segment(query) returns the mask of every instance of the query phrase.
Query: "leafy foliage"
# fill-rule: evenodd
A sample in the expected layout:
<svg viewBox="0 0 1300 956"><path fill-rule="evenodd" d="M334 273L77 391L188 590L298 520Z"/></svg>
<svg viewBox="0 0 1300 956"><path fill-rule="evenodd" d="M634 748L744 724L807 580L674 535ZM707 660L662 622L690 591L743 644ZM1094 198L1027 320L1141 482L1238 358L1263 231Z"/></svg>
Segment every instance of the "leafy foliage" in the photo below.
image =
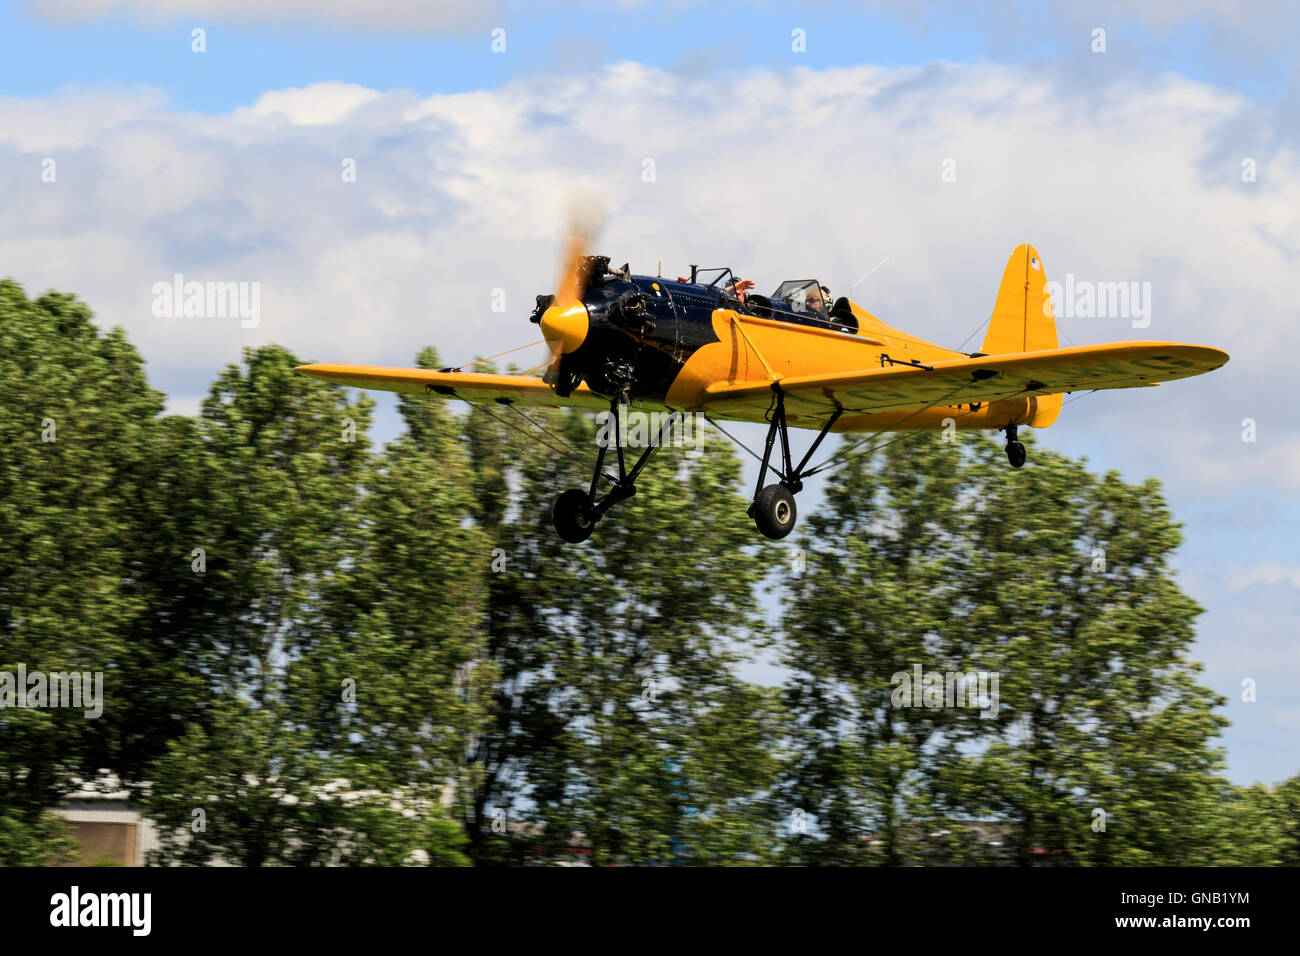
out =
<svg viewBox="0 0 1300 956"><path fill-rule="evenodd" d="M815 810L823 837L795 840L796 858L827 861L873 858L888 863L924 860L936 851L917 835L924 828L950 836L941 852L972 860L964 819L1004 820L1017 862L1140 864L1209 862L1215 838L1220 697L1194 682L1199 666L1187 661L1199 608L1177 589L1168 564L1181 536L1153 481L1130 487L1114 475L1094 476L1079 463L1040 448L1030 469L1008 471L994 442L967 436L961 444L927 436L889 446L873 463L859 461L842 471L828 492L827 509L809 522L810 574L789 582L787 664L796 672L788 693L800 753L788 782L790 797ZM998 676L997 706L963 706L955 696L934 706L899 706L894 692L918 665L923 673Z"/></svg>
<svg viewBox="0 0 1300 956"><path fill-rule="evenodd" d="M197 417L168 415L121 330L99 332L84 304L55 292L33 300L5 280L0 300L0 668L102 673L103 716L68 708L0 708L0 865L45 864L71 858L75 847L54 807L84 782L109 774L141 801L162 835L155 863L271 865L488 865L585 859L594 864L928 863L1296 865L1300 860L1300 777L1275 787L1231 787L1221 776L1219 697L1201 685L1189 656L1198 609L1169 570L1181 533L1153 481L1132 485L1040 448L1028 469L1009 473L994 442L911 436L841 470L800 537L774 545L754 535L736 454L713 432L696 451L663 451L586 545L563 545L550 528L554 495L589 482L595 423L587 413L485 406L461 413L415 396L399 399L406 431L382 450L369 448L371 400L294 373L298 358L278 345L252 349L220 374ZM956 705L898 700L899 679L921 673L998 676L998 684ZM782 688L744 678L755 655L770 651L786 671ZM762 599L771 587L783 600L776 622ZM436 369L440 358L427 348L416 361Z"/></svg>

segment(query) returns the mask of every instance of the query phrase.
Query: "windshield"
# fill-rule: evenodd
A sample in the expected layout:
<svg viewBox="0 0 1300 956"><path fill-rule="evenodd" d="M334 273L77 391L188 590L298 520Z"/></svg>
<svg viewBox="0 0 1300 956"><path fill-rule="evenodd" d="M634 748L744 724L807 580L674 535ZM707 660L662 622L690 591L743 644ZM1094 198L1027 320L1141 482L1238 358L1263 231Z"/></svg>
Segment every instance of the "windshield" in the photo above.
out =
<svg viewBox="0 0 1300 956"><path fill-rule="evenodd" d="M697 269L695 283L711 288L715 288L721 291L725 291L729 283L733 281L733 275L729 267Z"/></svg>
<svg viewBox="0 0 1300 956"><path fill-rule="evenodd" d="M818 281L814 279L806 280L789 280L782 282L771 298L784 301L793 312L821 317L825 317L828 310Z"/></svg>

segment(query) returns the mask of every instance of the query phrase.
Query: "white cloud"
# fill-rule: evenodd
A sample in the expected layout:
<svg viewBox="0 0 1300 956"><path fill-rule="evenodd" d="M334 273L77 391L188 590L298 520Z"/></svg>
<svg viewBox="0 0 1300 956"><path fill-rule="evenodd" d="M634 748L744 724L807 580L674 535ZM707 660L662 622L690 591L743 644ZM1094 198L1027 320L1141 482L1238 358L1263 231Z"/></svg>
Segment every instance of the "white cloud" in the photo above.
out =
<svg viewBox="0 0 1300 956"><path fill-rule="evenodd" d="M1259 181L1240 183L1235 159L1220 176L1203 168L1222 131L1260 106L1241 96L1170 75L1083 92L1027 69L981 66L742 71L695 79L624 62L591 74L529 77L495 90L429 97L334 82L267 92L250 105L216 117L172 110L155 91L74 90L42 99L0 98L0 175L16 187L0 213L0 262L34 292L50 285L79 292L108 322L126 326L162 387L191 395L244 345L275 339L311 359L403 363L430 341L454 362L533 340L536 330L525 321L534 295L551 287L566 196L576 183L601 188L613 206L600 248L644 271L684 272L688 263L727 264L771 287L789 276L817 275L839 293L886 255L890 260L853 294L884 318L956 347L988 316L1005 257L1019 241L1035 241L1052 278L1150 281L1155 305L1150 329L1111 319L1062 319L1061 328L1074 342L1156 338L1220 345L1234 360L1212 376L1148 390L1096 396L1071 405L1046 440L1075 451L1084 438L1106 458L1167 479L1176 492L1300 488L1300 431L1286 413L1300 331L1293 291L1300 236L1300 158L1285 150L1259 156ZM263 322L249 331L233 321L153 318L150 288L179 272L192 279L261 282ZM1239 440L1243 417L1258 419L1258 442ZM46 156L58 162L54 185L39 180ZM490 311L495 288L506 289L507 313ZM957 182L940 181L945 158L956 162ZM356 183L341 179L345 160L355 161ZM655 182L641 181L646 159L655 161Z"/></svg>
<svg viewBox="0 0 1300 956"><path fill-rule="evenodd" d="M250 107L236 110L234 116L250 123L279 115L296 125L321 125L337 123L358 108L372 102L382 96L379 92L359 85L329 81L317 83L307 88L279 90L265 93Z"/></svg>

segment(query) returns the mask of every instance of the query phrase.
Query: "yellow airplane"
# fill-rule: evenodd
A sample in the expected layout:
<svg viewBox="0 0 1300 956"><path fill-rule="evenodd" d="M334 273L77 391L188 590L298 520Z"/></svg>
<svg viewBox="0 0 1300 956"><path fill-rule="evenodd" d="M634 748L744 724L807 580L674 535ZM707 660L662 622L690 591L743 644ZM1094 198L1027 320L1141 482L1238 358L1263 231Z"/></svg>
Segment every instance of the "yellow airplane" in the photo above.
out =
<svg viewBox="0 0 1300 956"><path fill-rule="evenodd" d="M829 302L817 280L784 281L771 296L747 294L730 269L690 270L690 277L673 280L609 268L609 257L585 255L586 236L579 230L571 237L558 293L539 297L530 321L538 323L552 355L543 377L339 364L303 365L297 371L342 385L511 406L573 406L610 409L613 439L600 441L590 488L567 490L556 499L553 516L558 533L568 542L584 542L609 508L635 493L635 480L682 415L699 412L711 419L769 424L750 515L762 534L776 540L789 534L796 522L795 496L806 478L825 467L807 468L812 455L831 431L880 433L904 429L978 428L1005 432L1009 464L1021 468L1027 455L1017 436L1018 426L1047 427L1056 419L1067 392L1147 386L1213 371L1227 362L1228 354L1216 348L1154 341L1136 341L1060 348L1043 263L1032 245L1019 245L1010 256L980 352L953 351L890 327L846 297ZM618 423L628 407L667 412L657 436L628 469ZM819 432L799 464L792 464L789 426ZM618 473L604 471L609 445L616 450ZM780 438L781 463L772 461L773 444ZM780 480L764 485L769 469ZM612 486L600 495L602 478Z"/></svg>

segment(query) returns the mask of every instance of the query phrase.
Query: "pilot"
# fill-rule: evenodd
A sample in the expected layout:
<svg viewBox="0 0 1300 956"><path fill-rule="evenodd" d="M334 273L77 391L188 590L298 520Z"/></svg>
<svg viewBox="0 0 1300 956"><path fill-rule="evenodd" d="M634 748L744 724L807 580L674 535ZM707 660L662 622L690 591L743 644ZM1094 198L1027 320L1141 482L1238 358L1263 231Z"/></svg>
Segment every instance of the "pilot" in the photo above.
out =
<svg viewBox="0 0 1300 956"><path fill-rule="evenodd" d="M725 290L727 294L743 302L745 301L747 292L756 286L754 280L744 280L734 276L728 280L725 286Z"/></svg>
<svg viewBox="0 0 1300 956"><path fill-rule="evenodd" d="M827 317L827 308L824 296L829 298L829 290L825 287L812 286L805 294L805 311L812 316L823 319Z"/></svg>

